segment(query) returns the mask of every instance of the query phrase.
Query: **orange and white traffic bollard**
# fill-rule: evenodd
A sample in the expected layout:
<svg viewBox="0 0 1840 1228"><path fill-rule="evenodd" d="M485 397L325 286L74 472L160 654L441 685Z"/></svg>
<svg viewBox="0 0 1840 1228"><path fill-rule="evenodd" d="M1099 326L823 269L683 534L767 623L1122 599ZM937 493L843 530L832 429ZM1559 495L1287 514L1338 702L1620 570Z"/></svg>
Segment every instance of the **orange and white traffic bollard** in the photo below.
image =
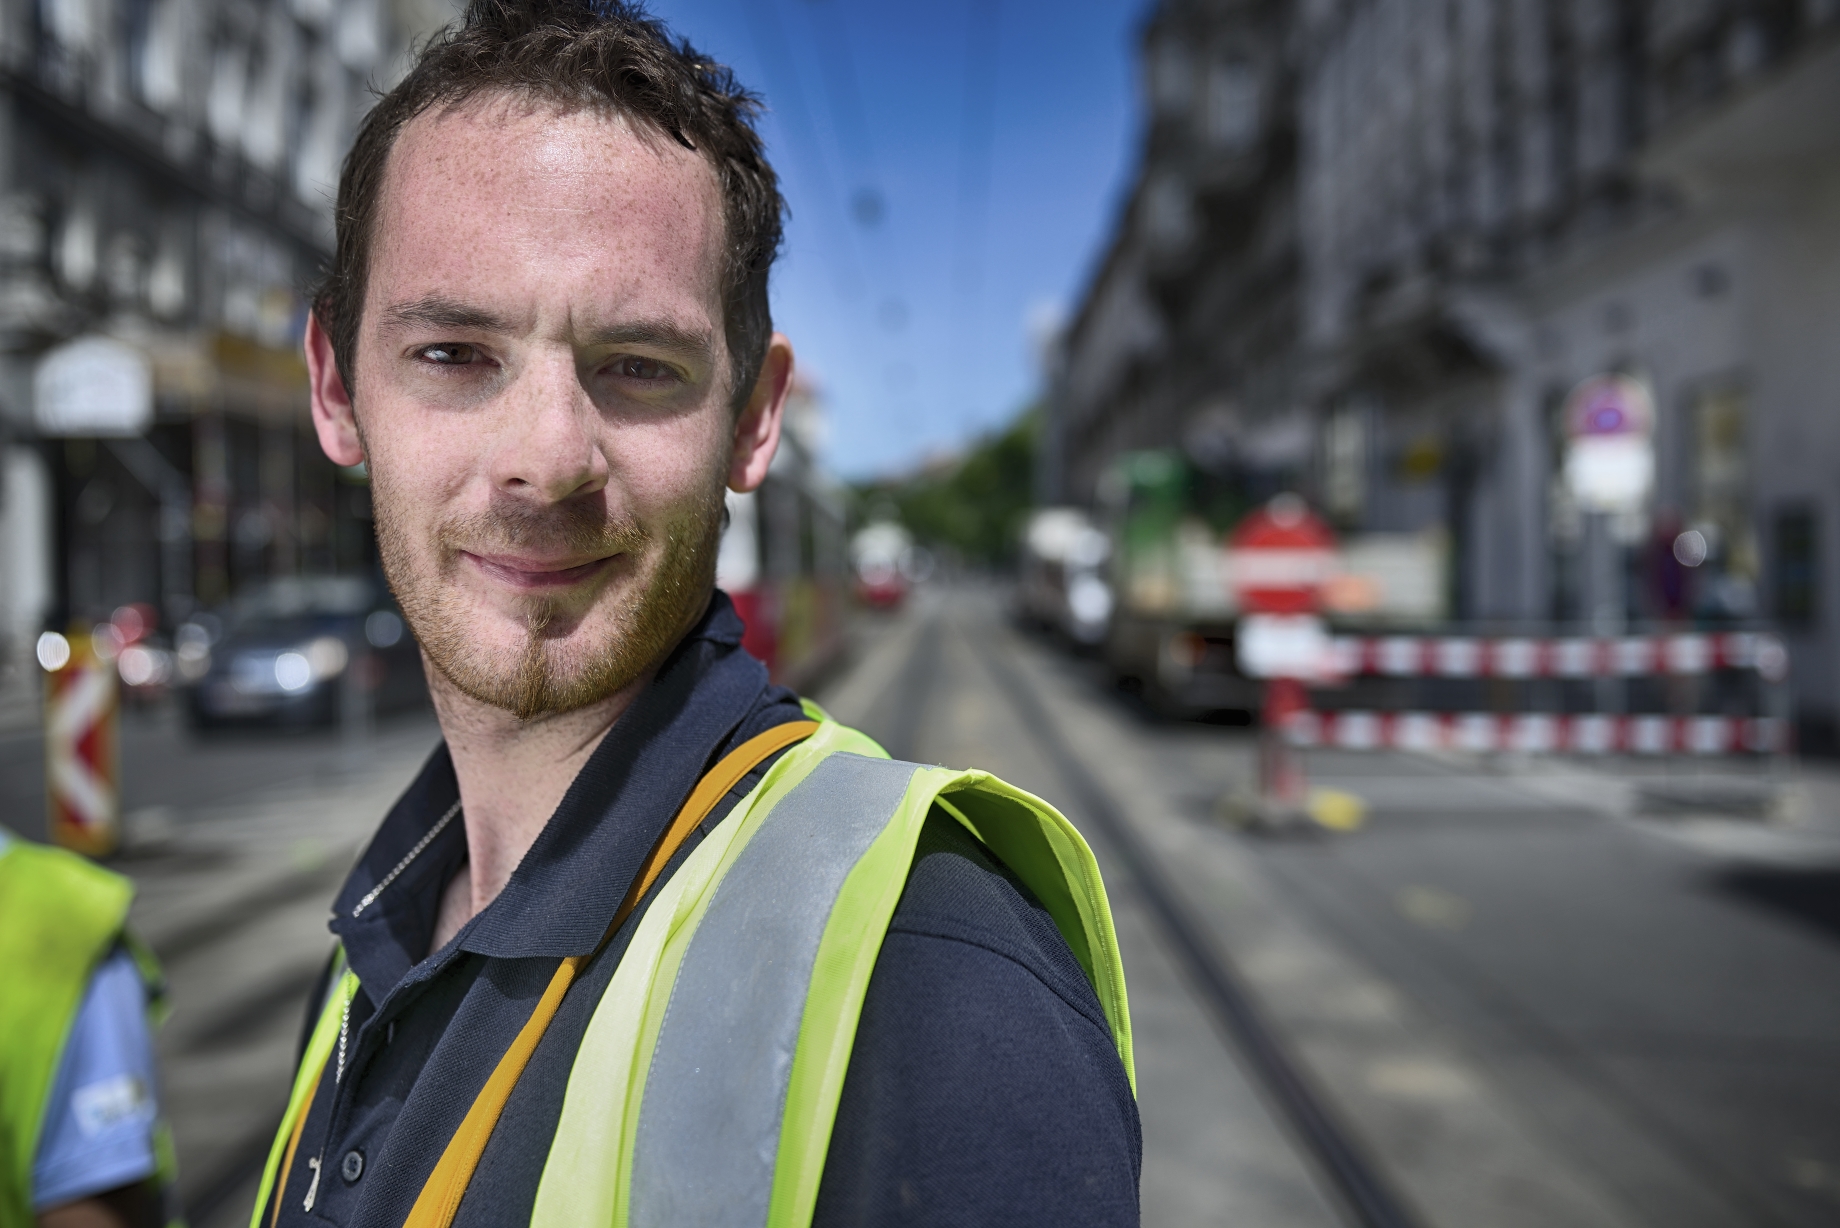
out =
<svg viewBox="0 0 1840 1228"><path fill-rule="evenodd" d="M40 636L36 653L44 671L48 828L50 842L94 858L116 852L121 841L118 747L119 692L114 661L98 654L90 632L74 630L67 635L49 631Z"/></svg>

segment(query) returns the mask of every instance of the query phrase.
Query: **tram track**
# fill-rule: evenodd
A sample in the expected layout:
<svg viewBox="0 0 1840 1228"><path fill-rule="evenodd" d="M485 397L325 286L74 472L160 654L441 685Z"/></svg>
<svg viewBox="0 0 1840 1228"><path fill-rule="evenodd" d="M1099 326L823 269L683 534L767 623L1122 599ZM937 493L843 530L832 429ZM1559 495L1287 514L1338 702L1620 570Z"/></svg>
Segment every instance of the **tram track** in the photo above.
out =
<svg viewBox="0 0 1840 1228"><path fill-rule="evenodd" d="M1277 1036L1238 971L1206 936L1206 932L1108 789L1089 770L1067 740L1034 682L980 638L954 627L991 678L1029 736L1065 784L1081 815L1091 822L1128 877L1204 1007L1234 1047L1247 1070L1344 1218L1356 1228L1420 1228L1420 1222ZM903 673L904 694L915 713L921 710L938 671L919 662L928 646L937 658L942 631L937 615L923 632Z"/></svg>
<svg viewBox="0 0 1840 1228"><path fill-rule="evenodd" d="M892 757L905 760L917 760L918 744L934 682L938 675L942 648L941 616L935 611L929 611L916 633L907 661L903 664L898 685L892 696L895 706L887 718L888 749Z"/></svg>

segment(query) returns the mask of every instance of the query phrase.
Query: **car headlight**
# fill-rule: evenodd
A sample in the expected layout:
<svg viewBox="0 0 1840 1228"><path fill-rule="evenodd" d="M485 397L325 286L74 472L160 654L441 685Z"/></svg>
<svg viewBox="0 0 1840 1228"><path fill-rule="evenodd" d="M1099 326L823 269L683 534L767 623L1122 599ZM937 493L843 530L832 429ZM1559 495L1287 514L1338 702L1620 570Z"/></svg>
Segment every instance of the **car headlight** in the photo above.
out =
<svg viewBox="0 0 1840 1228"><path fill-rule="evenodd" d="M315 683L338 676L348 665L349 653L343 641L335 636L320 637L297 649L279 654L274 661L275 681L283 691L297 692Z"/></svg>
<svg viewBox="0 0 1840 1228"><path fill-rule="evenodd" d="M117 669L122 682L131 688L160 686L170 681L174 670L174 655L159 648L137 643L123 649L117 661Z"/></svg>
<svg viewBox="0 0 1840 1228"><path fill-rule="evenodd" d="M177 674L184 682L195 682L204 677L211 669L214 637L210 629L196 622L186 622L179 627L175 636L175 653Z"/></svg>
<svg viewBox="0 0 1840 1228"><path fill-rule="evenodd" d="M178 674L186 681L195 682L209 672L212 658L209 646L196 642L188 642L180 645L176 652Z"/></svg>

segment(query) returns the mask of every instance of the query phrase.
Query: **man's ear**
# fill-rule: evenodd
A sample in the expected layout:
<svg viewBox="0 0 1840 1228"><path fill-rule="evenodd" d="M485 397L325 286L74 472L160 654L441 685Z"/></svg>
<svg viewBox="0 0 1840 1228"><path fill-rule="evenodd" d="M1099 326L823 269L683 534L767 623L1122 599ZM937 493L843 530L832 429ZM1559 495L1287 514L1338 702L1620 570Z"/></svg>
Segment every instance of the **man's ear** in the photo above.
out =
<svg viewBox="0 0 1840 1228"><path fill-rule="evenodd" d="M770 337L765 358L750 398L736 422L728 484L729 488L739 493L753 491L764 481L779 442L784 410L791 387L795 356L790 342L783 334L776 332Z"/></svg>
<svg viewBox="0 0 1840 1228"><path fill-rule="evenodd" d="M321 326L316 313L309 313L304 341L305 358L308 370L312 419L323 451L336 464L347 467L363 462L365 455L357 426L352 401L335 359L330 337Z"/></svg>

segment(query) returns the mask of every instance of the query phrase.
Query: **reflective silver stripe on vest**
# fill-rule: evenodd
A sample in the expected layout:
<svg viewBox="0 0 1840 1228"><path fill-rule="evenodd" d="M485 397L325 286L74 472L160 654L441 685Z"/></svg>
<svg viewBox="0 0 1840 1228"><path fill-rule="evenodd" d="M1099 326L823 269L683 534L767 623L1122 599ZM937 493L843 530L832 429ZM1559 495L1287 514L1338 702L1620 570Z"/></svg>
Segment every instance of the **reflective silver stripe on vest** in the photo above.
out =
<svg viewBox="0 0 1840 1228"><path fill-rule="evenodd" d="M684 954L654 1049L637 1125L629 1214L632 1228L696 1225L700 1228L757 1228L766 1222L787 1088L815 957L832 907L850 870L894 816L918 765L836 752L778 803L726 873Z"/></svg>

